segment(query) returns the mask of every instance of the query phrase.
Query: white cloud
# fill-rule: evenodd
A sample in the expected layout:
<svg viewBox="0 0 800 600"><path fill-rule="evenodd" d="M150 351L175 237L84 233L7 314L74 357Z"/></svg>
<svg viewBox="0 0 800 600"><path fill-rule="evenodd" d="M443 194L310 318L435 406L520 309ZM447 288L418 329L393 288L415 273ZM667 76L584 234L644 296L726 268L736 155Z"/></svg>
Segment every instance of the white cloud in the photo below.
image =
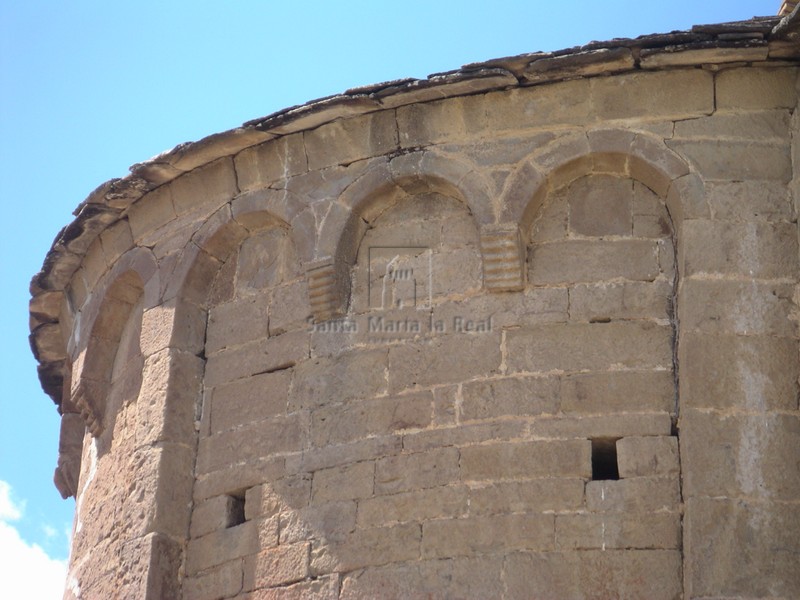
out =
<svg viewBox="0 0 800 600"><path fill-rule="evenodd" d="M16 504L11 500L11 490L10 486L7 482L0 480L0 521L12 521L21 518L24 507L24 503Z"/></svg>
<svg viewBox="0 0 800 600"><path fill-rule="evenodd" d="M5 482L0 480L0 596L7 598L23 598L35 600L50 600L62 598L67 570L66 562L51 558L39 545L29 543L22 539L18 531L11 522L21 519L24 509L24 503L11 500L11 487Z"/></svg>
<svg viewBox="0 0 800 600"><path fill-rule="evenodd" d="M54 538L57 534L57 530L53 527L47 524L41 524L41 528L46 538L50 539Z"/></svg>

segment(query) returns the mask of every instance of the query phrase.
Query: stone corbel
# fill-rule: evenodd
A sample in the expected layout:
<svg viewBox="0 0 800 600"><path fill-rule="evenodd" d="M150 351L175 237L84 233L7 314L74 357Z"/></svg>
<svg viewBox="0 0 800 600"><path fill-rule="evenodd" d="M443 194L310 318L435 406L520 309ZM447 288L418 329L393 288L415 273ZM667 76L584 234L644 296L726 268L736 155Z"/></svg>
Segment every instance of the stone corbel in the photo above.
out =
<svg viewBox="0 0 800 600"><path fill-rule="evenodd" d="M102 416L100 409L106 395L108 386L100 382L85 379L81 378L73 395L72 403L79 412L85 423L86 427L94 437L98 437L103 431Z"/></svg>
<svg viewBox="0 0 800 600"><path fill-rule="evenodd" d="M76 497L81 465L81 459L83 440L86 429L83 418L75 413L64 413L61 418L58 461L54 476L54 482L61 495L65 499L71 496Z"/></svg>
<svg viewBox="0 0 800 600"><path fill-rule="evenodd" d="M307 268L307 275L309 299L311 311L314 321L318 323L343 316L346 311L350 281L347 269L342 267L339 262L331 258L315 262Z"/></svg>
<svg viewBox="0 0 800 600"><path fill-rule="evenodd" d="M480 235L480 242L483 262L484 284L487 289L492 292L517 291L523 289L525 284L524 269L524 250L518 225L513 225L507 226L486 226L482 228Z"/></svg>

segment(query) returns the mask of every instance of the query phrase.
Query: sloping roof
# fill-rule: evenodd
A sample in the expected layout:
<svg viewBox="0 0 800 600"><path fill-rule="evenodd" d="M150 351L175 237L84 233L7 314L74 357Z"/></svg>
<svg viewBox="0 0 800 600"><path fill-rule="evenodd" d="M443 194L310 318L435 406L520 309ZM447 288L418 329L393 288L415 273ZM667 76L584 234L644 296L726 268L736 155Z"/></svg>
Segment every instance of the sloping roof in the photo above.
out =
<svg viewBox="0 0 800 600"><path fill-rule="evenodd" d="M58 321L65 290L87 251L100 232L124 216L127 208L147 193L181 175L221 157L233 155L246 148L280 136L314 128L335 120L416 103L519 87L535 86L564 80L633 71L734 63L746 64L800 60L800 21L796 7L788 16L758 17L746 21L696 26L690 30L597 42L554 52L539 52L469 64L457 70L434 74L425 79L404 79L350 89L341 94L315 100L246 122L240 127L193 142L181 144L147 161L133 165L127 177L108 181L97 188L73 211L77 218L58 233L40 271L31 281L31 347L39 364L39 376L45 391L60 405L66 357Z"/></svg>

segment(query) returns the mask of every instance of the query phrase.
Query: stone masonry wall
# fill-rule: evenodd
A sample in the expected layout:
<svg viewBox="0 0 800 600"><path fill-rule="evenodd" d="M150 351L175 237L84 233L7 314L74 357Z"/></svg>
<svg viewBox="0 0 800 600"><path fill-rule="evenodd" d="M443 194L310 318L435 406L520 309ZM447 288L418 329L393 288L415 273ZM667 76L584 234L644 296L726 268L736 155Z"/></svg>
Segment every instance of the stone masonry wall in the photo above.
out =
<svg viewBox="0 0 800 600"><path fill-rule="evenodd" d="M797 69L784 64L770 67L684 68L596 77L424 102L348 118L269 140L197 168L146 194L89 249L69 288L71 380L65 413L80 415L84 433L67 597L300 598L788 598L800 596L800 421L797 317L798 249L796 206Z"/></svg>

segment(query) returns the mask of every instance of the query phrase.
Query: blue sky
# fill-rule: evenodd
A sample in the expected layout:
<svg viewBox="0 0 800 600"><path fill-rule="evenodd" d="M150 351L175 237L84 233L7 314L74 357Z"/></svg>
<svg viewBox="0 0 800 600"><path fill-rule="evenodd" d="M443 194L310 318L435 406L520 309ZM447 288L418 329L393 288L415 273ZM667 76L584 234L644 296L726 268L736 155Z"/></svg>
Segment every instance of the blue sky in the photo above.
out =
<svg viewBox="0 0 800 600"><path fill-rule="evenodd" d="M28 344L28 285L60 228L72 219L71 211L101 182L127 174L127 167L185 141L199 139L285 107L361 85L405 77L421 77L472 62L540 50L553 50L600 40L688 28L692 25L735 20L777 13L781 0L738 1L724 0L654 2L631 1L573 2L497 1L486 3L406 0L402 3L362 2L277 2L240 0L228 2L55 2L5 0L0 6L0 197L6 218L0 242L3 289L0 314L2 337L0 364L6 391L0 396L0 595L8 597L11 576L28 577L7 556L44 564L60 590L58 562L66 559L74 502L61 500L52 482L58 443L58 413L41 390ZM41 598L55 597L42 576Z"/></svg>

